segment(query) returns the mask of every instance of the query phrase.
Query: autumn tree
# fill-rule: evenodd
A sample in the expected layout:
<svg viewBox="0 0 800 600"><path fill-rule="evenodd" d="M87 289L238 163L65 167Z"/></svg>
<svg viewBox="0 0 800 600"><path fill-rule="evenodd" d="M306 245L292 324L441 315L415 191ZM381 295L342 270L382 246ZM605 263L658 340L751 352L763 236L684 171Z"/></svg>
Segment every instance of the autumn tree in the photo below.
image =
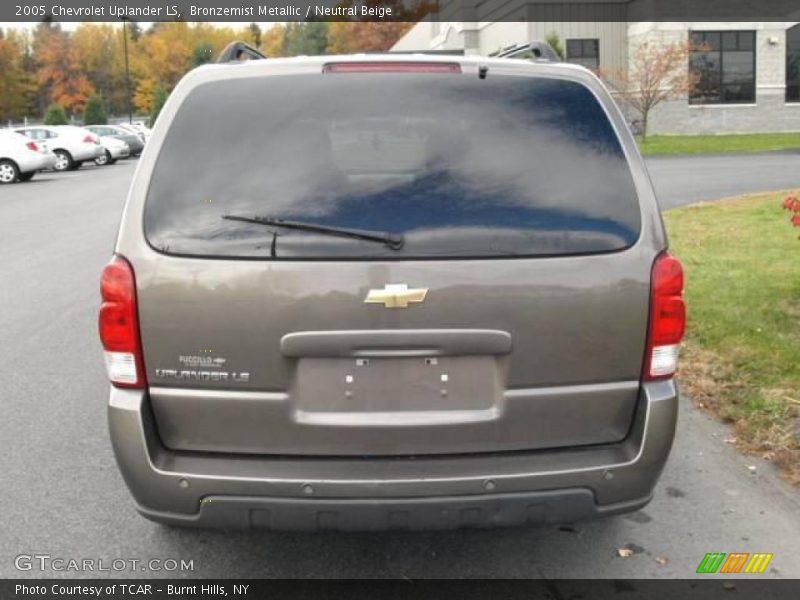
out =
<svg viewBox="0 0 800 600"><path fill-rule="evenodd" d="M358 52L386 52L412 27L414 23L389 21L337 21L331 23L328 36L327 54L340 54Z"/></svg>
<svg viewBox="0 0 800 600"><path fill-rule="evenodd" d="M78 54L72 44L68 33L62 30L56 25L51 25L38 31L39 36L37 40L36 59L38 67L36 77L38 82L50 101L60 105L65 109L73 113L82 112L87 99L95 89L81 68Z"/></svg>
<svg viewBox="0 0 800 600"><path fill-rule="evenodd" d="M125 78L122 28L106 23L83 23L71 34L71 43L81 70L91 82L92 86L103 98L113 115L127 111L127 90Z"/></svg>
<svg viewBox="0 0 800 600"><path fill-rule="evenodd" d="M258 48L266 57L274 57L283 56L284 40L284 27L280 25L274 25L261 34L261 43Z"/></svg>
<svg viewBox="0 0 800 600"><path fill-rule="evenodd" d="M36 87L26 66L26 43L24 38L12 30L0 37L0 120L17 120L32 113L31 100Z"/></svg>
<svg viewBox="0 0 800 600"><path fill-rule="evenodd" d="M146 77L162 83L166 88L171 90L177 82L190 68L194 43L189 26L183 22L175 23L156 23L142 35L131 53L131 63L133 71L140 77Z"/></svg>
<svg viewBox="0 0 800 600"><path fill-rule="evenodd" d="M132 101L135 109L140 113L149 114L152 112L153 104L153 100L156 84L155 80L148 78L143 78L138 82L134 92Z"/></svg>
<svg viewBox="0 0 800 600"><path fill-rule="evenodd" d="M417 0L413 2L409 0L341 0L337 6L344 7L365 6L369 8L392 8L392 21L363 21L356 19L348 21L335 21L330 23L327 50L328 54L360 52L386 52L417 22L435 9L436 3L430 0Z"/></svg>
<svg viewBox="0 0 800 600"><path fill-rule="evenodd" d="M608 72L602 69L598 70L599 74L613 90L641 116L643 140L647 135L649 118L653 109L665 100L683 96L689 93L694 83L688 69L688 60L691 49L690 43L686 41L663 44L650 41L644 41L637 45L630 54L629 66L627 71L621 69L613 72Z"/></svg>

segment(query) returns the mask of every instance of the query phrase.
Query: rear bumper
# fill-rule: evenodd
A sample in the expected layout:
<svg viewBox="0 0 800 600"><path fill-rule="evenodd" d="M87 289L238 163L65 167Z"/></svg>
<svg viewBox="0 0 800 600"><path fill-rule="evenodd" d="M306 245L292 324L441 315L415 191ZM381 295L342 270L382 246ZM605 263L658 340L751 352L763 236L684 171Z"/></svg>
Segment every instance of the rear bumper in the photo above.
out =
<svg viewBox="0 0 800 600"><path fill-rule="evenodd" d="M140 512L153 520L184 525L245 528L320 530L440 529L467 526L496 526L549 522L565 522L635 510L648 502L671 448L677 416L677 390L673 380L645 384L641 390L634 421L626 439L618 444L560 450L407 458L292 458L169 451L159 440L146 392L111 388L109 421L112 443L122 473Z"/></svg>
<svg viewBox="0 0 800 600"><path fill-rule="evenodd" d="M67 149L71 153L73 160L82 162L83 161L93 160L103 155L105 151L104 147L102 145L91 143L84 143Z"/></svg>
<svg viewBox="0 0 800 600"><path fill-rule="evenodd" d="M156 521L176 525L244 529L322 531L438 530L470 527L483 528L549 523L562 523L632 511L644 506L651 498L647 497L632 502L603 506L596 505L592 492L586 488L565 490L484 495L386 499L382 498L358 499L319 499L315 500L294 498L210 496L202 500L200 510L194 516L155 512L139 507L141 515Z"/></svg>
<svg viewBox="0 0 800 600"><path fill-rule="evenodd" d="M22 156L18 161L18 165L21 173L35 172L51 168L56 164L56 156L52 154L46 154L42 152L32 152L28 155Z"/></svg>
<svg viewBox="0 0 800 600"><path fill-rule="evenodd" d="M135 156L141 154L144 148L144 142L131 140L130 142L126 142L129 144L130 150L131 155Z"/></svg>
<svg viewBox="0 0 800 600"><path fill-rule="evenodd" d="M112 159L115 160L123 158L126 158L130 156L130 149L127 147L123 147L116 146L112 147L106 147Z"/></svg>
<svg viewBox="0 0 800 600"><path fill-rule="evenodd" d="M44 170L53 169L57 162L57 158L54 154L50 153L45 155L44 156L40 165L39 170Z"/></svg>

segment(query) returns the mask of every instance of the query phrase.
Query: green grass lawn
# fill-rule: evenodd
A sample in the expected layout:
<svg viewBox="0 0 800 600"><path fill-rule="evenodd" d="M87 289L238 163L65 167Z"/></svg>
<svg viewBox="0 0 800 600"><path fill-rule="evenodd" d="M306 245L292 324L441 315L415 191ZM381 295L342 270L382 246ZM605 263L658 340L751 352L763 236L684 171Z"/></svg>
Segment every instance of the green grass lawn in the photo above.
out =
<svg viewBox="0 0 800 600"><path fill-rule="evenodd" d="M649 136L645 143L639 137L637 141L643 155L666 154L735 153L758 152L794 149L800 149L800 133L774 133L770 134L703 135L672 136L664 135Z"/></svg>
<svg viewBox="0 0 800 600"><path fill-rule="evenodd" d="M763 194L681 208L664 213L672 250L682 261L686 272L687 334L679 381L690 398L735 425L736 443L746 450L775 460L790 481L800 483L800 247L799 230L788 223L789 213L780 207L785 194Z"/></svg>

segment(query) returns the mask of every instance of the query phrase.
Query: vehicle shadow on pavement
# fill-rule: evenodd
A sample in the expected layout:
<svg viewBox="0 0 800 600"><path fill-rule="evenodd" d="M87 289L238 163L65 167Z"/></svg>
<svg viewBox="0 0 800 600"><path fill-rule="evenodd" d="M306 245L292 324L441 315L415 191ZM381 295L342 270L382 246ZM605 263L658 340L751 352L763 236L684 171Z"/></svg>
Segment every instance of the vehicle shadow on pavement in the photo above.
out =
<svg viewBox="0 0 800 600"><path fill-rule="evenodd" d="M230 577L370 578L378 577L411 578L484 577L565 577L571 566L580 565L583 553L588 558L595 548L605 548L609 557L613 557L614 542L624 517L611 518L560 526L547 525L496 529L466 529L450 531L357 533L295 533L260 531L240 532L186 529L152 525L160 547L171 546L177 556L195 557L196 575ZM565 566L564 556L570 557Z"/></svg>

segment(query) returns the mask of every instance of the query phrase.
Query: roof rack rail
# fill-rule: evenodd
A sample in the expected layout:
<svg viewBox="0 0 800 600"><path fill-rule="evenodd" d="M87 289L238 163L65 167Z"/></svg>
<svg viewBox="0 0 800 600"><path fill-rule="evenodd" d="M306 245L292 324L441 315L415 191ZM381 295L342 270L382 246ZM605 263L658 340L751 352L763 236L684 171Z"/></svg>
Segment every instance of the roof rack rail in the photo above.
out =
<svg viewBox="0 0 800 600"><path fill-rule="evenodd" d="M517 44L505 47L491 54L492 57L507 58L514 58L538 60L552 62L561 62L560 58L548 43L540 41L532 41L527 44Z"/></svg>
<svg viewBox="0 0 800 600"><path fill-rule="evenodd" d="M216 61L218 63L222 63L239 62L249 60L259 60L267 58L266 56L256 49L241 41L232 42L221 52Z"/></svg>

